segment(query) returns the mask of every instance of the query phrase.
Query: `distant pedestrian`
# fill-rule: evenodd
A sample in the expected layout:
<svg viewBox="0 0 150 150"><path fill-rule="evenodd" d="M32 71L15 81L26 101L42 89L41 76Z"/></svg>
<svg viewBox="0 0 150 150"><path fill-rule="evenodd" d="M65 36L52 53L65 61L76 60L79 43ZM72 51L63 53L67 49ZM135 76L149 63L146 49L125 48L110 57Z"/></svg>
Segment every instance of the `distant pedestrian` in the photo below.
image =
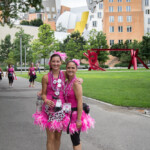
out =
<svg viewBox="0 0 150 150"><path fill-rule="evenodd" d="M3 72L1 68L0 69L0 82L2 80Z"/></svg>
<svg viewBox="0 0 150 150"><path fill-rule="evenodd" d="M39 75L40 73L40 62L37 62L36 65L36 71L39 71Z"/></svg>
<svg viewBox="0 0 150 150"><path fill-rule="evenodd" d="M14 77L15 73L14 69L10 63L8 66L7 73L6 73L8 77L9 83L9 87L12 87L13 85Z"/></svg>
<svg viewBox="0 0 150 150"><path fill-rule="evenodd" d="M34 63L31 63L30 68L28 70L28 75L30 76L29 81L30 82L29 87L32 87L30 86L34 87L34 80L35 80L37 76L36 75L36 71L35 73L36 69L34 66Z"/></svg>

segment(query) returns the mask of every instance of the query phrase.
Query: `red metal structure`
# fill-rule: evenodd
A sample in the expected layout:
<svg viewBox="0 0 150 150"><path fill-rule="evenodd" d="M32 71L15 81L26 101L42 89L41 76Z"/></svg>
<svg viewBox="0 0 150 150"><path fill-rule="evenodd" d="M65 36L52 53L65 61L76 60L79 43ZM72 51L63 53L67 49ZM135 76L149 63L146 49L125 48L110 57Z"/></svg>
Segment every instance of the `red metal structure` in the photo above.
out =
<svg viewBox="0 0 150 150"><path fill-rule="evenodd" d="M134 68L134 70L137 70L137 59L141 62L146 69L149 69L147 65L145 64L144 63L138 56L138 54L139 50L129 49L90 49L92 50L87 50L87 53L83 53L88 59L90 67L89 66L89 70L93 69L94 70L100 70L104 71L106 70L100 67L97 59L98 55L100 52L101 51L130 51L131 53L131 58L128 68L129 69L130 69L132 64Z"/></svg>

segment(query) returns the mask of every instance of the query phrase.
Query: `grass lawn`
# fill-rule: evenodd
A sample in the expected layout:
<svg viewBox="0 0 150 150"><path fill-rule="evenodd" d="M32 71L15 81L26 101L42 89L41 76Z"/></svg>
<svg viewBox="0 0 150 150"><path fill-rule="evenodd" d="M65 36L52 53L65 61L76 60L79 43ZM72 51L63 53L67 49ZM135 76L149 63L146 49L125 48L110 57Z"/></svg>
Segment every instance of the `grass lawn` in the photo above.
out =
<svg viewBox="0 0 150 150"><path fill-rule="evenodd" d="M102 101L110 103L115 105L124 106L141 107L150 108L150 70L142 69L140 69L136 71L132 69L130 70L123 69L119 70L109 70L104 72L102 71L87 71L79 70L77 73L77 77L82 78L83 78L84 82L83 83L83 95L89 97ZM41 79L44 74L37 74L38 78L36 80L40 82L41 82ZM24 74L20 76L26 77L28 76Z"/></svg>

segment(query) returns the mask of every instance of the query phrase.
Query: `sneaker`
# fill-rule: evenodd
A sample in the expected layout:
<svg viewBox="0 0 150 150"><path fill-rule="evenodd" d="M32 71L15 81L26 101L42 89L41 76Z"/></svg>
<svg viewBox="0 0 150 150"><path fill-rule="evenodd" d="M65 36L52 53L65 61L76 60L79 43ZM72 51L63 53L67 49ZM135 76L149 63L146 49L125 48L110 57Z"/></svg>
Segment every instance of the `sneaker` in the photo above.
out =
<svg viewBox="0 0 150 150"><path fill-rule="evenodd" d="M28 86L31 87L31 85Z"/></svg>
<svg viewBox="0 0 150 150"><path fill-rule="evenodd" d="M36 86L32 85L33 88Z"/></svg>

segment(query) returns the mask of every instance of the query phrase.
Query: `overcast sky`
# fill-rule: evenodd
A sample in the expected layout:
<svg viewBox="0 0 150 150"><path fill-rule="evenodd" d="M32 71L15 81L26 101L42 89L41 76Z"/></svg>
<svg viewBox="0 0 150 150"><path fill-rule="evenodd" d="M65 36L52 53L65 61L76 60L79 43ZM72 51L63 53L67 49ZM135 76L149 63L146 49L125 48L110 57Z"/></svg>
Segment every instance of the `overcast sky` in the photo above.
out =
<svg viewBox="0 0 150 150"><path fill-rule="evenodd" d="M86 0L61 0L61 5L64 5L70 7L76 7L83 6L87 6Z"/></svg>

